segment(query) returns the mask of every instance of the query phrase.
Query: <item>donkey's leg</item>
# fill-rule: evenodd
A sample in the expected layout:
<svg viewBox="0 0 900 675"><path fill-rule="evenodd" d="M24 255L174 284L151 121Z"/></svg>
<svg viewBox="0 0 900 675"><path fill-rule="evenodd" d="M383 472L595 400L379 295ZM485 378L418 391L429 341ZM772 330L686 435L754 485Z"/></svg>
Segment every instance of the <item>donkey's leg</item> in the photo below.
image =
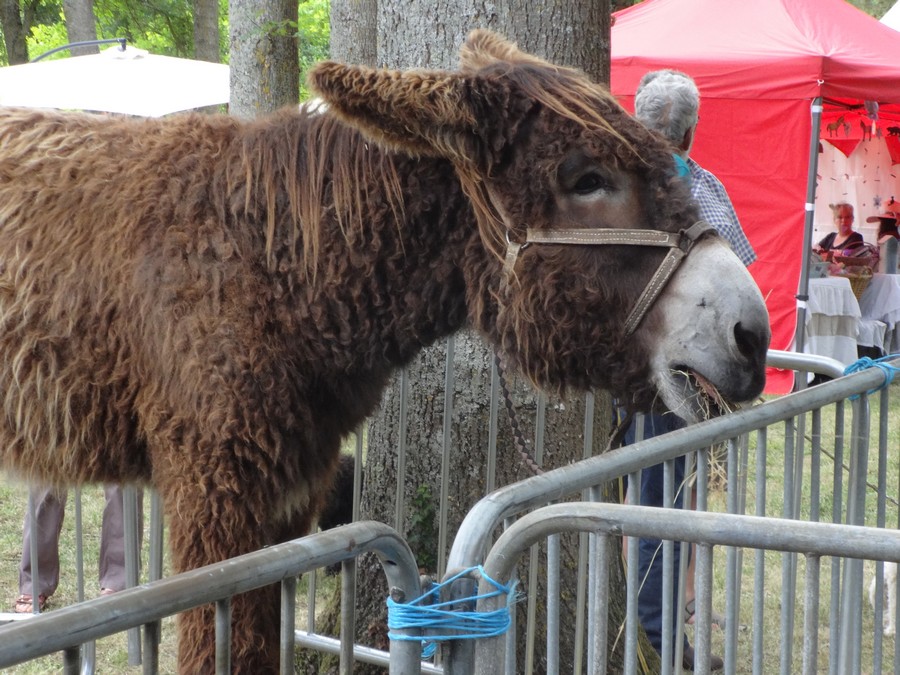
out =
<svg viewBox="0 0 900 675"><path fill-rule="evenodd" d="M248 481L244 475L219 466L212 474L185 467L185 473L174 489L166 491L172 553L176 571L181 572L257 550L274 542L278 534L269 519L273 493L258 481ZM278 672L280 612L278 586L271 586L234 597L232 603L232 672L252 675ZM215 672L215 609L211 604L181 614L179 628L179 672L186 674ZM239 486L233 478L242 475L243 481Z"/></svg>

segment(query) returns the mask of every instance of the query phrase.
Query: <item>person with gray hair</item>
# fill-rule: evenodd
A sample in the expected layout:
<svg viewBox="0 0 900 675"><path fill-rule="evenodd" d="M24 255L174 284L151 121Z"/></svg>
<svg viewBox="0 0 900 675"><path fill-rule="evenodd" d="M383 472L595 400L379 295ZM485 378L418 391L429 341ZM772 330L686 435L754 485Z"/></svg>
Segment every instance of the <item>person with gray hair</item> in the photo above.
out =
<svg viewBox="0 0 900 675"><path fill-rule="evenodd" d="M748 265L756 260L756 256L742 229L726 190L719 180L689 157L699 119L700 94L695 82L685 73L673 70L660 70L644 74L635 96L635 117L646 126L670 141L687 170L683 175L689 181L692 195L698 205L700 217L710 223L729 244L744 264ZM639 539L639 577L643 580L638 596L638 616L650 642L661 655L675 649L679 621L692 621L695 606L691 571L686 574L686 602L683 610L677 606L680 547L677 542L674 548L674 566L676 577L672 634L664 636L663 605L663 569L660 539ZM633 486L640 489L639 503L644 506L664 507L664 464L642 470L639 485ZM668 410L664 413L654 412L643 415L643 438L647 439L684 427L683 421ZM685 458L674 461L675 507L684 509ZM694 670L695 653L688 640L683 637L682 667ZM636 424L632 422L625 434L626 443L631 443L638 437ZM709 670L720 670L725 665L719 656L710 655ZM724 618L713 613L713 624L724 625Z"/></svg>
<svg viewBox="0 0 900 675"><path fill-rule="evenodd" d="M641 78L635 97L635 115L644 125L668 139L675 146L688 153L693 141L693 132L699 120L699 92L693 79L679 71L671 70L650 71Z"/></svg>
<svg viewBox="0 0 900 675"><path fill-rule="evenodd" d="M674 70L649 71L640 81L634 100L636 118L649 128L666 138L677 149L688 166L691 184L691 192L699 207L701 217L712 225L731 246L733 250L745 265L749 265L756 260L756 255L743 231L732 204L723 185L713 174L702 167L689 157L699 119L700 95L694 80L685 73Z"/></svg>

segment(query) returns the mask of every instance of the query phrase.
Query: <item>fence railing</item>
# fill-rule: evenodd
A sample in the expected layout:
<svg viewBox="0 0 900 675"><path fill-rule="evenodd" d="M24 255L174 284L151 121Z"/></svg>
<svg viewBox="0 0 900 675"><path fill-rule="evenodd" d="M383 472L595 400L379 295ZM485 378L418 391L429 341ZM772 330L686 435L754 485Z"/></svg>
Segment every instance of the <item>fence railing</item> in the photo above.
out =
<svg viewBox="0 0 900 675"><path fill-rule="evenodd" d="M495 532L501 527L512 528L515 519L535 509L572 496L600 500L599 487L624 475L639 483L639 470L661 463L669 464L682 455L695 453L698 476L696 484L698 509L707 509L709 448L723 443L727 447L728 489L726 510L733 514L743 513L746 506L748 435L756 435L756 511L772 526L791 533L800 524L786 521L801 517L801 506L809 508L809 520L831 517L833 523L864 524L866 487L870 440L869 393L885 384L885 373L869 370L684 429L643 441L497 490L470 509L458 532L448 560L448 574L484 560ZM830 606L830 672L860 673L862 566L858 559L833 563ZM797 568L796 555L784 556L780 605L783 616L780 672L796 673L793 663L793 623ZM782 506L778 514L766 511L766 461L768 429L782 425L784 444ZM875 431L879 461L878 470L877 528L885 527L885 493L889 390L879 393L879 418ZM738 604L734 597L739 591L738 550L728 552L726 672L734 672ZM834 405L833 463L836 467L830 493L819 483L823 456L822 408ZM473 672L474 646L464 641L450 643L445 672L461 674ZM757 611L752 626L754 641L753 672L774 672L772 665L762 665L762 618ZM636 549L630 549L627 558L629 594L638 584ZM593 579L593 563L599 554L593 551L580 561L579 578ZM586 658L595 653L583 639L572 662L577 673ZM460 580L454 587L453 598L471 597L475 581ZM637 632L633 625L625 627L626 655L633 653ZM701 596L698 600L697 626L709 620ZM831 555L824 542L806 549L808 554ZM597 637L596 627L577 626L573 629ZM875 655L881 654L880 630L873 637ZM664 565L671 565L671 549L662 548ZM878 538L888 534L885 530L872 528L868 535ZM672 606L666 594L662 615L671 614ZM844 405L850 409L849 430L844 427ZM822 500L831 501L831 514L822 513ZM759 552L771 548L762 540L755 545ZM754 593L764 593L759 578L755 580ZM722 513L721 528L728 528L729 518ZM703 658L705 644L699 641L698 659ZM810 491L805 504L800 502L803 489ZM514 664L507 663L505 672L517 672ZM671 672L671 663L664 661L663 672ZM554 598L546 598L547 607L554 608ZM807 415L811 416L811 432L807 432ZM547 543L548 555L553 555L553 544ZM677 486L668 485L668 493L673 495ZM624 672L635 672L631 661ZM845 456L848 478L843 481ZM881 606L876 604L877 619L881 617ZM876 663L872 672L880 672L881 664ZM547 672L557 672L551 662ZM587 606L587 594L580 601ZM670 535L663 539L679 540Z"/></svg>
<svg viewBox="0 0 900 675"><path fill-rule="evenodd" d="M699 544L697 577L706 581L698 585L697 604L709 608L712 602L710 583L713 571L713 547L719 545L777 551L804 555L807 561L804 600L804 643L802 672L806 675L816 675L820 672L818 662L819 597L817 591L822 556L833 556L856 560L868 559L900 562L900 531L886 530L873 537L873 528L837 524L794 521L774 528L771 519L756 516L698 512L614 504L588 503L567 503L542 507L519 519L506 530L491 549L484 564L486 576L499 579L510 579L521 556L535 543L564 532L586 532L598 539L597 548L608 546L610 536L646 537L656 539L674 539ZM502 637L480 639L476 647L476 675L488 675L510 671L506 640ZM595 639L606 636L608 581L601 568L591 573L594 597L590 617ZM698 663L707 663L710 652L711 623L699 615L696 635ZM626 634L637 633L636 586L629 583ZM595 644L587 670L592 673L607 673L606 650L602 644ZM625 672L636 672L637 660L634 641L626 641ZM495 611L505 598L487 597L478 603L479 611ZM849 663L838 670L847 673L867 672L857 664ZM726 659L726 672L736 672L734 658ZM489 586L479 590L485 594ZM735 652L732 644L729 657Z"/></svg>
<svg viewBox="0 0 900 675"><path fill-rule="evenodd" d="M282 624L281 655L282 672L292 672L293 664L296 580L300 574L344 561L342 578L345 592L350 594L355 584L353 559L365 552L377 552L390 587L410 599L420 595L417 565L406 543L390 526L375 522L364 521L273 546L217 564L204 567L107 596L42 614L0 627L0 668L6 668L43 655L63 651L65 673L78 673L80 668L80 645L138 626L144 627L145 672L158 672L157 646L160 619L205 604L216 603L216 651L217 673L230 673L230 598L277 582L282 584ZM391 644L389 659L394 673L419 673L420 647L416 642L396 641ZM342 625L341 670L349 673L353 642L352 611Z"/></svg>
<svg viewBox="0 0 900 675"><path fill-rule="evenodd" d="M874 368L665 435L650 439L494 490L471 508L455 536L445 531L440 540L451 542L444 578L482 562L506 580L493 566L498 550L519 551L547 538L547 617L541 625L532 618L512 630L501 649L470 641L447 642L435 664L422 664L421 671L470 675L474 672L529 672L514 659L520 641L532 644L537 634L547 640L546 661L531 672L559 673L564 664L574 672L605 672L609 650L603 610L609 590L605 583L612 537L627 535L627 614L623 626L625 673L637 672L636 567L636 538L644 535L697 544L697 608L694 632L699 668L713 647L711 625L713 554L724 547L726 627L720 640L725 652L725 672L819 672L820 650L827 647L828 673L882 672L884 658L881 630L863 638L863 560L900 561L895 514L888 517L885 495L900 488L887 480L888 450L898 445L889 423L890 389L868 395L885 383L886 374ZM205 586L194 571L0 628L0 667L64 649L68 668L74 668L78 644L131 627L145 625L145 672L154 672L158 619L207 602L228 603L223 591L242 592L343 560L365 550L361 531L340 528L236 559L247 576ZM391 666L391 672L420 672L417 643L392 643L391 654L353 644L353 562L344 562L341 637L318 635L314 629L294 630L292 581L285 582L282 595L286 605L282 645L284 661L295 644L341 655L342 672L350 673L354 659ZM636 479L640 470L687 454L694 459L697 513L600 503L601 486L618 477ZM553 539L561 531L586 532L578 559L578 621L561 626L558 605L558 546ZM389 583L414 593L418 586L415 562L397 533L382 525L377 543L390 542L387 557L402 560ZM767 552L781 552L781 575L778 586L779 635L767 635L764 621L772 611L763 604ZM839 364L803 355L772 353L770 364L836 376L843 370ZM722 445L727 449L725 505L710 504L709 469L715 459L709 448ZM794 643L798 574L805 569L800 667ZM560 629L577 632L574 654L561 654L551 647ZM461 602L474 594L476 579L468 578L453 584L451 597ZM877 592L872 624L879 626L883 615L881 564L875 567ZM741 611L741 589L752 585L752 612ZM777 454L780 482L768 485L767 475ZM820 575L820 558L831 557L830 574ZM671 568L671 546L662 546L663 563ZM777 664L764 648L778 642ZM753 563L743 560L745 547L753 550ZM367 522L361 529L371 536L374 525ZM820 606L820 585L829 593ZM818 609L828 607L824 625ZM580 504L552 504L574 498ZM672 672L672 664L664 661L663 672Z"/></svg>

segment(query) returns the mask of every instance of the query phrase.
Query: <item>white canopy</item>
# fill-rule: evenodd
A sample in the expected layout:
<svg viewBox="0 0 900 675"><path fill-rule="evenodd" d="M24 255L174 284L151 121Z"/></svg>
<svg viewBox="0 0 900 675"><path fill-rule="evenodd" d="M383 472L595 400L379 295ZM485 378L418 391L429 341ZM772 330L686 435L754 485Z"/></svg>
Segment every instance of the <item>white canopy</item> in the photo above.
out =
<svg viewBox="0 0 900 675"><path fill-rule="evenodd" d="M0 68L0 105L85 110L154 117L205 106L228 103L230 93L228 65L149 54L147 51L128 46L124 49L117 46L94 55L72 57Z"/></svg>
<svg viewBox="0 0 900 675"><path fill-rule="evenodd" d="M900 0L897 1L885 14L880 21L885 24L894 29L900 31Z"/></svg>

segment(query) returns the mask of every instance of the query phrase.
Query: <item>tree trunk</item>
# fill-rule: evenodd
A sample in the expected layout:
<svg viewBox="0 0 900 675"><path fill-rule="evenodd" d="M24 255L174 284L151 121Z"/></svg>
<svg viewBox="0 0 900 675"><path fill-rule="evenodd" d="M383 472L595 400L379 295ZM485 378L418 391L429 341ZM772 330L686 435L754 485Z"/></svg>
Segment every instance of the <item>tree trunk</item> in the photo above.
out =
<svg viewBox="0 0 900 675"><path fill-rule="evenodd" d="M377 0L333 0L330 4L330 46L331 58L340 62L373 66L377 66Z"/></svg>
<svg viewBox="0 0 900 675"><path fill-rule="evenodd" d="M395 522L397 461L400 428L400 387L396 382L386 392L379 411L368 428L368 448L361 516L389 523L403 532L424 572L440 579L447 550L438 550L439 498L441 491L442 430L445 347L444 343L426 350L406 372L408 412L402 522ZM494 489L534 475L515 449L510 423L501 403L498 417L496 471L489 475L487 451L490 445L490 378L493 353L476 334L469 332L456 335L454 408L450 447L447 520L450 543L462 519L474 503ZM519 425L537 461L547 470L599 453L605 447L611 421L609 398L603 394L596 397L592 429L593 446L585 449L585 396L576 394L565 400L538 395L513 373L506 373ZM387 647L384 605L387 592L380 569L373 559L360 561L360 583L357 596L359 638L382 648ZM575 631L565 626L576 617L577 596L578 536L563 536L560 543L561 607L560 655L562 672L570 672L575 649ZM518 634L523 636L529 602L533 602L539 625L544 625L546 605L546 548L543 544L536 549L536 577L529 578L530 557L524 557L519 566L519 588L529 599L517 605ZM536 673L545 672L545 645L539 634L533 653L527 654L524 640L519 642L518 664L533 660ZM609 644L614 644L617 627L624 618L624 594L610 610L612 625ZM612 555L612 588L624 588L625 579L617 550ZM543 417L544 433L539 438L536 418ZM381 671L358 666L356 673ZM610 659L614 665L621 652Z"/></svg>
<svg viewBox="0 0 900 675"><path fill-rule="evenodd" d="M496 473L488 476L490 382L493 354L478 336L466 331L455 338L453 413L450 444L450 478L442 485L444 374L446 362L446 342L427 349L386 391L379 410L369 424L361 518L379 520L398 528L410 544L423 572L440 577L448 550L438 548L439 494L447 490L448 548L463 517L475 502L495 488L533 475L516 452L509 422L502 409L498 423ZM524 0L504 4L502 9L491 3L468 0L437 0L413 4L392 0L378 1L378 63L393 68L456 68L458 50L467 33L475 27L491 28L517 41L522 48L553 61L579 67L598 80L609 81L609 2L554 0L538 7ZM526 438L541 444L540 461L545 468L556 468L602 451L608 441L612 405L607 395L599 392L595 398L591 447L585 448L585 396L574 396L566 401L539 396L508 372L519 423ZM387 650L385 599L388 593L379 564L371 557L359 561L357 597L357 642ZM576 647L574 629L565 625L575 618L578 554L578 536L563 536L560 543L561 597L561 672L571 672ZM619 549L611 554L610 645L616 645L616 652L610 655L610 673L621 669L624 646L617 633L625 615L625 578ZM530 587L528 558L521 562L519 588L527 593L542 626L546 608L546 549L542 544L536 553L537 587ZM401 433L400 400L404 386L408 395L405 428L405 481L398 492L403 504L397 520L398 447ZM526 655L524 640L520 640L518 664L532 663L535 673L545 672L545 646L540 634L533 652ZM336 673L334 661L303 658L302 672ZM339 610L334 603L326 613L319 630L333 633ZM536 440L536 417L539 411L544 420L544 434ZM517 607L519 625L524 627L528 601ZM356 664L355 673L382 673L382 669ZM649 647L645 651L653 668L654 651Z"/></svg>
<svg viewBox="0 0 900 675"><path fill-rule="evenodd" d="M21 9L19 0L0 0L0 23L2 27L9 66L27 63L29 59L26 40L27 31L23 23Z"/></svg>
<svg viewBox="0 0 900 675"><path fill-rule="evenodd" d="M299 100L299 62L295 35L298 16L297 0L229 0L231 93L230 98L230 113L239 117L251 118L287 105L296 105Z"/></svg>
<svg viewBox="0 0 900 675"><path fill-rule="evenodd" d="M218 11L219 7L218 0L194 0L193 32L194 36L194 53L195 59L217 63L221 62L219 39L220 40Z"/></svg>
<svg viewBox="0 0 900 675"><path fill-rule="evenodd" d="M96 22L94 11L93 0L62 0L67 32L67 38L70 43L91 41L97 40ZM89 45L71 48L70 52L72 56L95 54L99 53L99 45Z"/></svg>
<svg viewBox="0 0 900 675"><path fill-rule="evenodd" d="M510 37L515 36L518 46L524 50L560 64L579 68L596 81L608 84L610 76L610 1L596 2L585 0L559 0L525 8L521 2L506 3L502 24L508 27L505 31Z"/></svg>

